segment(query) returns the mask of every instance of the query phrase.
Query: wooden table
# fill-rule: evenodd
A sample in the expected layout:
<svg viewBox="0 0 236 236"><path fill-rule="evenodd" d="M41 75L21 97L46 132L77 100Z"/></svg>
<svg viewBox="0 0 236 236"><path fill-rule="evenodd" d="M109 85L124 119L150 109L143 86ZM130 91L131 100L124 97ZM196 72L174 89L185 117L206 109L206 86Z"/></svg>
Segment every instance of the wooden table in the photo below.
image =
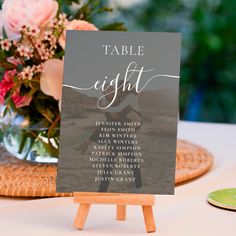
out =
<svg viewBox="0 0 236 236"><path fill-rule="evenodd" d="M224 236L222 235L232 236L236 235L236 212L223 210L213 207L207 203L206 198L208 193L216 189L236 187L236 125L200 123L180 122L178 134L179 138L186 139L207 148L215 157L215 163L211 171L205 175L191 182L176 187L176 194L173 196L156 196L156 204L154 208L154 213L157 223L157 232L150 235L167 236ZM18 199L0 198L0 221L1 235L11 236L18 235L31 236L54 235L61 236L84 235L98 236L125 235L146 235L143 226L142 217L142 213L139 207L133 206L128 207L127 214L127 220L123 222L117 222L115 219L116 206L108 205L99 205L93 206L92 213L89 217L84 231L78 231L73 228L73 221L78 206L74 204L72 198L56 198L35 200L29 199Z"/></svg>

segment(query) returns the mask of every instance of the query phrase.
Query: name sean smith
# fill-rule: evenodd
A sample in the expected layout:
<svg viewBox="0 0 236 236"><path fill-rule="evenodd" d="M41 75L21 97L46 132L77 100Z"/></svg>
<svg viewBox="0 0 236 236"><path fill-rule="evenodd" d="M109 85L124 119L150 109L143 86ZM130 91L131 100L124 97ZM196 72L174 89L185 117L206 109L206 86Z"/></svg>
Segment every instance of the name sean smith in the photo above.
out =
<svg viewBox="0 0 236 236"><path fill-rule="evenodd" d="M131 46L123 45L119 46L115 45L110 45L106 44L101 46L105 49L104 50L105 55L111 55L111 56L116 55L127 56L125 55L134 56L144 56L144 46L138 45L140 46Z"/></svg>

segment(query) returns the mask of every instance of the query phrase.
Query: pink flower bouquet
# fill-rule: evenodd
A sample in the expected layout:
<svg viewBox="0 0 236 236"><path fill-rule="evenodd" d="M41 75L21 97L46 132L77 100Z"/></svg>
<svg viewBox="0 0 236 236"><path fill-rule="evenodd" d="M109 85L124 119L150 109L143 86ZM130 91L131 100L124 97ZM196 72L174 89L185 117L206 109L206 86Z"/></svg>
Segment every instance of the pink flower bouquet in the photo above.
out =
<svg viewBox="0 0 236 236"><path fill-rule="evenodd" d="M42 156L52 157L57 158L59 142L60 112L60 102L62 94L63 68L63 59L65 47L66 34L66 30L98 30L97 26L90 22L93 18L95 13L99 13L103 11L110 11L111 9L105 7L98 1L89 1L85 4L78 4L78 0L59 1L53 0L4 0L1 5L0 18L0 80L1 128L4 133L3 141L8 150L12 152L18 157L22 159L37 161L43 161ZM114 23L102 28L105 30L124 30L122 23ZM4 123L3 120L8 120L8 123ZM48 163L48 158L44 159Z"/></svg>

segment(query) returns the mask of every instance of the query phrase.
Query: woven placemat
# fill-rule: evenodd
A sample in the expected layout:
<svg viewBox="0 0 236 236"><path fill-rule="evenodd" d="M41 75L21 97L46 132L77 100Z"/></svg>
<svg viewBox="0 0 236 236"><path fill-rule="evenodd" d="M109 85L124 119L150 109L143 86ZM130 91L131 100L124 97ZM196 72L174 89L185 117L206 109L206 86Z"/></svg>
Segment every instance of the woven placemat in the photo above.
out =
<svg viewBox="0 0 236 236"><path fill-rule="evenodd" d="M0 195L3 196L26 197L47 197L68 196L72 196L72 194L64 193L56 193L56 172L57 168L55 164L35 164L19 160L13 157L2 147L0 147ZM186 141L178 140L177 152L176 183L178 183L192 179L203 174L209 170L213 162L213 156L205 149L199 146L193 144Z"/></svg>
<svg viewBox="0 0 236 236"><path fill-rule="evenodd" d="M205 173L212 167L213 163L213 156L209 151L202 147L198 145L188 142L189 141L178 140L177 150L176 161L176 170L175 183L177 184L191 180L204 174Z"/></svg>

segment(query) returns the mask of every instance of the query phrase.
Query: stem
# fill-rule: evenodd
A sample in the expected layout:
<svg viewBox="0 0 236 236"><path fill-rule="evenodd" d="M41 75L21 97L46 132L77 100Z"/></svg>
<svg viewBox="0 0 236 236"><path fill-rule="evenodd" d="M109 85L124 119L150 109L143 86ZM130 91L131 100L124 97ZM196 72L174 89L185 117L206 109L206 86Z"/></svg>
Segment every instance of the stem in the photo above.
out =
<svg viewBox="0 0 236 236"><path fill-rule="evenodd" d="M40 113L51 123L53 123L53 121L48 115L43 112L44 113Z"/></svg>
<svg viewBox="0 0 236 236"><path fill-rule="evenodd" d="M27 156L28 158L29 152L30 152L33 145L37 136L34 132L29 132L28 134L30 134L30 135L34 137L31 137L28 135L27 134L27 132L23 131L22 133L22 137L19 148L18 153L21 154L22 154L22 152L25 146L25 144L27 140L28 137L30 141L30 143L28 149L23 159L26 160Z"/></svg>
<svg viewBox="0 0 236 236"><path fill-rule="evenodd" d="M59 147L59 142L58 138L55 137L54 140L58 147Z"/></svg>
<svg viewBox="0 0 236 236"><path fill-rule="evenodd" d="M54 129L57 125L60 120L60 116L61 118L60 113L55 120L53 122L50 128L49 129L48 136L49 138Z"/></svg>
<svg viewBox="0 0 236 236"><path fill-rule="evenodd" d="M14 56L15 58L19 58L19 59L21 63L21 65L25 65L25 63L24 58L20 56L20 54L16 51L15 50Z"/></svg>
<svg viewBox="0 0 236 236"><path fill-rule="evenodd" d="M10 70L16 68L16 66L10 63L4 62L0 62L0 67L2 67L8 70Z"/></svg>
<svg viewBox="0 0 236 236"><path fill-rule="evenodd" d="M28 39L32 46L33 46L36 58L37 59L40 61L41 61L41 57L39 52L37 48L36 49L35 44L32 38L27 35L26 36L27 40Z"/></svg>
<svg viewBox="0 0 236 236"><path fill-rule="evenodd" d="M23 130L22 132L22 137L18 151L19 154L22 154L23 149L25 145L26 139L27 141L27 136L25 132Z"/></svg>
<svg viewBox="0 0 236 236"><path fill-rule="evenodd" d="M29 152L30 152L35 140L34 138L30 138L30 145L27 152L24 157L24 160L26 160L27 156L28 158Z"/></svg>

